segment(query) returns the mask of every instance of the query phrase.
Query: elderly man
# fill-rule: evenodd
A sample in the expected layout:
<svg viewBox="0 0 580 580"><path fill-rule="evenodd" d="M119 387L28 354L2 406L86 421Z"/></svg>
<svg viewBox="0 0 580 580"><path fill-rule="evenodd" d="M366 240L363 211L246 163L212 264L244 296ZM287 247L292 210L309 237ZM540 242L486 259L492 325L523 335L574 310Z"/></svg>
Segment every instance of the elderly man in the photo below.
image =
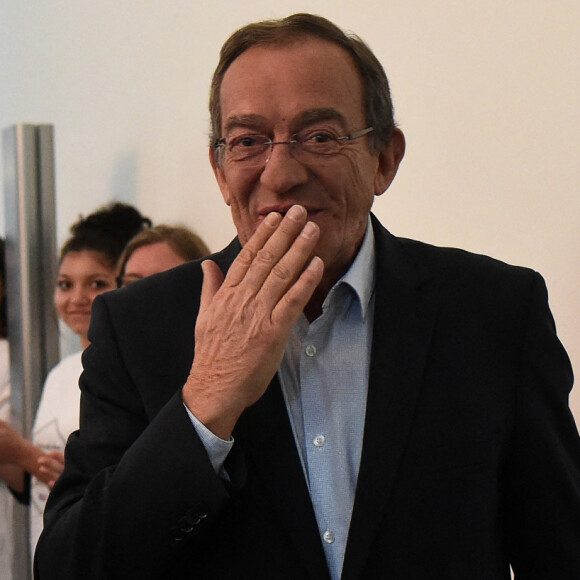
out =
<svg viewBox="0 0 580 580"><path fill-rule="evenodd" d="M439 248L391 236L370 213L373 200L391 185L405 150L404 134L394 124L388 83L382 67L366 45L320 17L302 15L244 26L225 43L213 80L210 102L213 130L209 157L225 202L230 206L238 237L222 252L101 297L96 301L82 384L81 428L68 442L65 471L49 500L45 531L37 550L36 573L39 580L118 579L435 579L506 580L511 563L519 579L580 579L580 442L566 401L573 379L568 359L556 336L542 279L537 273L457 250Z"/></svg>

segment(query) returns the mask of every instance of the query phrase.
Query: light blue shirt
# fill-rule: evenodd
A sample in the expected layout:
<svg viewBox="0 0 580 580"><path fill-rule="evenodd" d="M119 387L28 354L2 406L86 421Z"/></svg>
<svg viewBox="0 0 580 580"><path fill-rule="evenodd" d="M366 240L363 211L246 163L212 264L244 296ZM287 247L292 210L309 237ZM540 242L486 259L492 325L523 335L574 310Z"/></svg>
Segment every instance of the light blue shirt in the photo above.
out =
<svg viewBox="0 0 580 580"><path fill-rule="evenodd" d="M303 316L294 327L278 372L294 435L300 455L332 580L340 578L352 511L361 456L368 386L374 304L374 282L375 278L374 237L370 222L361 248L350 269L333 287L324 302L322 315L311 323Z"/></svg>
<svg viewBox="0 0 580 580"><path fill-rule="evenodd" d="M360 250L349 270L332 288L323 304L322 315L310 324L303 314L293 329L278 373L292 428L314 509L323 546L332 580L340 579L354 500L361 455L367 397L374 308L375 265L374 252L374 237L369 217L366 233ZM214 469L219 473L234 441L220 440L187 410L210 456Z"/></svg>

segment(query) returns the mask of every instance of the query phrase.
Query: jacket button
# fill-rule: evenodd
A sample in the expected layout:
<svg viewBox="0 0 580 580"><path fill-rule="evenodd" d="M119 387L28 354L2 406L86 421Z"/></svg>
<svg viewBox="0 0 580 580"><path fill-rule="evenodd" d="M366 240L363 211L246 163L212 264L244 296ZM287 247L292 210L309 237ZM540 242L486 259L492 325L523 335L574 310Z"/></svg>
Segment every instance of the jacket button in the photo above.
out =
<svg viewBox="0 0 580 580"><path fill-rule="evenodd" d="M189 514L179 519L179 530L186 534L190 533L199 522L199 518L192 518Z"/></svg>
<svg viewBox="0 0 580 580"><path fill-rule="evenodd" d="M197 504L190 510L189 509L189 513L193 513L199 518L203 519L207 517L209 513L209 509L207 505L205 503L201 502Z"/></svg>

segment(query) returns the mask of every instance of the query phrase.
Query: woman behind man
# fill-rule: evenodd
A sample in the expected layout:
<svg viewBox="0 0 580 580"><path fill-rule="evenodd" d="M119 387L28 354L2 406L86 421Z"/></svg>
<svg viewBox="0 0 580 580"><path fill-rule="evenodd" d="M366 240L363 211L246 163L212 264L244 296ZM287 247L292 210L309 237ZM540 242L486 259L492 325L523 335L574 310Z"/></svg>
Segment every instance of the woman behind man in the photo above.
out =
<svg viewBox="0 0 580 580"><path fill-rule="evenodd" d="M82 349L89 345L88 332L92 302L97 295L116 288L116 268L118 260L127 242L139 232L151 226L150 220L144 217L132 206L117 203L111 204L76 222L71 228L71 236L61 250L58 275L54 298L56 312L60 319L79 336ZM78 379L81 372L81 350L65 358L49 373L44 386L34 424L32 439L33 447L15 429L10 429L12 449L16 448L20 450L12 468L17 468L6 482L25 501L30 500L30 545L33 552L42 528L42 515L50 487L62 470L64 459L62 453L68 435L78 428L80 393L78 387ZM38 464L38 469L31 468L31 462ZM4 450L0 445L0 462Z"/></svg>
<svg viewBox="0 0 580 580"><path fill-rule="evenodd" d="M201 258L211 253L199 236L184 227L160 225L144 231L139 234L129 242L119 262L119 286L122 287L153 274L161 272L195 259Z"/></svg>

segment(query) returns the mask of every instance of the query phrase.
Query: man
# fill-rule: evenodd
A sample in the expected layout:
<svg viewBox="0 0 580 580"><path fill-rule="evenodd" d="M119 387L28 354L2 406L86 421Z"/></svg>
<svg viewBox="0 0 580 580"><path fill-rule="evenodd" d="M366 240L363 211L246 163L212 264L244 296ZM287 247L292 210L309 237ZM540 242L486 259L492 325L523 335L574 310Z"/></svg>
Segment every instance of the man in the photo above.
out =
<svg viewBox="0 0 580 580"><path fill-rule="evenodd" d="M542 279L536 273L457 250L443 249L393 237L369 214L373 200L390 186L404 153L404 136L394 123L387 80L377 59L359 39L345 35L327 20L309 15L296 15L283 20L250 25L235 33L224 45L210 96L213 130L210 159L225 202L230 206L239 239L201 264L196 261L96 300L89 346L84 357L80 430L68 442L65 472L54 488L36 558L37 578L48 580L123 578L282 579L507 579L511 563L519 579L580 578L580 444L566 400L573 381L569 361L555 334Z"/></svg>

